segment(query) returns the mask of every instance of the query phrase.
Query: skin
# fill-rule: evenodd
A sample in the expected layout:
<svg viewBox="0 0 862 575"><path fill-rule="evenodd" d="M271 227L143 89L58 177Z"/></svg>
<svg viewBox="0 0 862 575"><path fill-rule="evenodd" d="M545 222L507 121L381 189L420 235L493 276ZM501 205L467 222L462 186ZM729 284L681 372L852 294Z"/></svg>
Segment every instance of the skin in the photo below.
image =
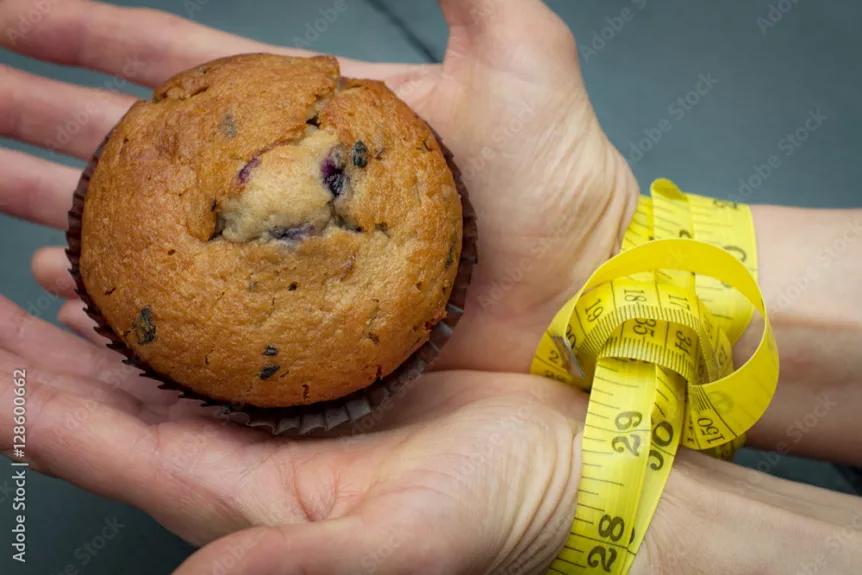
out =
<svg viewBox="0 0 862 575"><path fill-rule="evenodd" d="M344 75L383 79L441 133L464 170L481 224L480 262L466 316L433 373L425 375L392 405L341 438L280 439L220 422L192 404L143 381L102 345L75 298L61 248L45 248L34 255L33 272L44 288L72 300L61 309L60 320L84 337L69 335L0 298L0 450L12 447L13 373L27 369L27 457L36 469L143 509L180 537L202 548L177 570L180 574L211 573L216 565L236 574L340 573L361 570L381 573L517 573L543 572L564 542L575 510L580 464L580 427L588 403L585 395L552 381L525 375L536 343L552 316L598 265L612 255L635 207L638 189L630 170L599 127L580 77L575 42L567 28L538 0L440 0L452 35L444 64L437 66L381 65L342 60ZM691 453L682 452L632 573L788 573L828 550L826 572L852 572L860 563L862 508L857 500L780 480ZM157 12L69 0L57 3L29 33L13 41L0 35L5 47L47 61L105 71L153 88L178 71L227 54L264 50L298 55L299 51L263 45ZM130 96L71 86L0 66L0 135L84 159L135 99ZM0 150L0 206L7 214L62 229L78 171L11 150ZM751 440L769 448L800 409L792 392L772 407ZM0 31L14 25L30 8L24 0L0 1ZM779 279L800 264L775 248L762 254ZM57 139L57 128L83 112L87 120L73 139ZM809 450L832 439L819 427L805 438ZM783 215L757 210L759 230ZM791 379L790 389L802 393L807 381ZM770 233L766 246L778 246L779 232ZM842 536L834 551L823 542ZM789 337L778 321L777 338Z"/></svg>

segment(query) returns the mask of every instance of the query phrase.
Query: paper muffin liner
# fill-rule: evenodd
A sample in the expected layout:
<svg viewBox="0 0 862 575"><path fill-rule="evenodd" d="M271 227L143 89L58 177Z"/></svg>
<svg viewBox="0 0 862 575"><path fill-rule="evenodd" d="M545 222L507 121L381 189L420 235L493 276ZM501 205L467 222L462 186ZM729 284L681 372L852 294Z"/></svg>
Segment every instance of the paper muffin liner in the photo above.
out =
<svg viewBox="0 0 862 575"><path fill-rule="evenodd" d="M240 425L268 430L274 435L304 435L314 432L329 431L350 422L356 422L378 410L391 401L397 401L396 394L409 382L427 370L451 336L464 311L469 284L477 261L477 231L476 216L460 171L454 161L452 153L443 143L438 134L434 132L448 165L454 176L457 190L462 200L463 220L462 250L457 274L447 306L447 316L434 326L426 343L410 356L393 372L363 389L354 392L340 399L284 408L266 408L220 402L200 394L156 372L135 354L117 335L104 319L100 311L88 294L80 272L82 218L88 186L111 132L99 146L83 172L74 194L73 204L68 214L67 247L66 252L71 265L69 271L76 283L76 291L84 303L86 313L96 324L95 331L110 340L106 347L125 356L123 362L141 370L141 376L158 381L161 389L177 391L182 398L200 401L203 407L221 407L220 416Z"/></svg>

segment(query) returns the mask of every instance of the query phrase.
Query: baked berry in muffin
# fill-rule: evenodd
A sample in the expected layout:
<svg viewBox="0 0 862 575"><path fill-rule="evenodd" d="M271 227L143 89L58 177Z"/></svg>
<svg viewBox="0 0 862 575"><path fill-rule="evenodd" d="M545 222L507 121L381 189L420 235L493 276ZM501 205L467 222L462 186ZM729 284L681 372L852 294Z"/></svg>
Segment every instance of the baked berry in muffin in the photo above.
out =
<svg viewBox="0 0 862 575"><path fill-rule="evenodd" d="M425 344L435 325L446 316L462 251L462 201L446 157L432 130L380 82L341 78L336 59L325 57L305 59L255 53L217 60L176 76L156 90L152 101L136 103L110 135L86 188L80 236L80 285L112 334L154 373L195 393L220 402L265 407L288 407L340 398L388 376Z"/></svg>

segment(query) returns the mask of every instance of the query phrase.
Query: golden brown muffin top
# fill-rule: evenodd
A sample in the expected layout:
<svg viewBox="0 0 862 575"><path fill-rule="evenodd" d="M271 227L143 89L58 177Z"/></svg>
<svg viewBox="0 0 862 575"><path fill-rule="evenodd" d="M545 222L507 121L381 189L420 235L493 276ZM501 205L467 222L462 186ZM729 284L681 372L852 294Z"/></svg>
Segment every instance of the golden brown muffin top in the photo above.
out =
<svg viewBox="0 0 862 575"><path fill-rule="evenodd" d="M84 209L80 268L87 292L115 333L154 371L200 394L219 401L268 407L308 404L344 396L390 373L428 339L430 328L443 317L456 274L461 247L462 207L451 171L430 128L380 82L341 78L336 59L325 57L306 59L257 54L220 59L176 76L154 92L153 102L137 102L112 132L90 182Z"/></svg>

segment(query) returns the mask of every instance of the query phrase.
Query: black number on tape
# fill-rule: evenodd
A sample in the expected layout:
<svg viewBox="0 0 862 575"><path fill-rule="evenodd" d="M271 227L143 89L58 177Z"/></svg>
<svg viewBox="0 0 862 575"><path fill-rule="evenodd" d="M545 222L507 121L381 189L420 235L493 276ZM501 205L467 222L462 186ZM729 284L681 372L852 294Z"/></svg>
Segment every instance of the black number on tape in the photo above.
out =
<svg viewBox="0 0 862 575"><path fill-rule="evenodd" d="M738 210L739 207L737 202L733 202L722 200L717 199L713 199L713 203L716 208L727 209Z"/></svg>
<svg viewBox="0 0 862 575"><path fill-rule="evenodd" d="M613 564L617 558L617 553L615 549L599 546L595 546L590 552L587 559L588 564L592 567L597 567L600 565L605 572L610 572Z"/></svg>
<svg viewBox="0 0 862 575"><path fill-rule="evenodd" d="M567 379L560 375L550 370L545 370L544 376L558 381L564 383L570 383Z"/></svg>
<svg viewBox="0 0 862 575"><path fill-rule="evenodd" d="M682 238L688 238L688 239L692 238L692 237L691 233L687 230L682 230L682 228L679 232L679 237Z"/></svg>
<svg viewBox="0 0 862 575"><path fill-rule="evenodd" d="M647 301L647 299L644 290L634 290L624 289L624 297L625 301L632 303L638 303Z"/></svg>
<svg viewBox="0 0 862 575"><path fill-rule="evenodd" d="M717 358L718 364L721 369L724 369L729 359L725 350L723 347L720 347L717 354Z"/></svg>
<svg viewBox="0 0 862 575"><path fill-rule="evenodd" d="M691 337L686 337L683 332L678 330L676 333L677 343L676 341L675 347L684 353L688 354L690 353L693 342Z"/></svg>
<svg viewBox="0 0 862 575"><path fill-rule="evenodd" d="M599 535L604 538L609 538L614 542L618 542L624 534L625 530L625 525L623 517L612 517L606 514L600 520L598 528Z"/></svg>
<svg viewBox="0 0 862 575"><path fill-rule="evenodd" d="M723 392L713 392L708 396L713 407L720 415L728 412L734 407L734 402L730 396Z"/></svg>
<svg viewBox="0 0 862 575"><path fill-rule="evenodd" d="M649 455L650 460L655 458L656 462L650 461L649 465L651 469L655 470L659 470L663 468L664 464L664 460L663 456L659 451L655 449L651 449Z"/></svg>
<svg viewBox="0 0 862 575"><path fill-rule="evenodd" d="M566 332L566 337L568 340L570 345L573 350L576 348L576 337L572 330L571 325L567 325Z"/></svg>
<svg viewBox="0 0 862 575"><path fill-rule="evenodd" d="M586 309L587 316L587 320L592 323L596 321L602 314L604 310L601 305L602 301L600 297L598 300L588 307Z"/></svg>
<svg viewBox="0 0 862 575"><path fill-rule="evenodd" d="M554 350L550 350L549 355L549 360L553 363L557 363L560 359L558 352Z"/></svg>
<svg viewBox="0 0 862 575"><path fill-rule="evenodd" d="M662 447L667 447L671 445L674 435L674 431L672 425L666 421L662 421L655 426L652 433L652 441L656 444Z"/></svg>
<svg viewBox="0 0 862 575"><path fill-rule="evenodd" d="M724 438L720 431L714 424L712 419L705 417L700 417L697 422L701 429L701 434L708 436L712 436L707 442L711 444L717 441L723 440Z"/></svg>
<svg viewBox="0 0 862 575"><path fill-rule="evenodd" d="M617 452L621 453L627 450L636 456L639 456L639 449L641 442L641 438L633 434L628 437L622 436L615 437L611 442L612 448Z"/></svg>
<svg viewBox="0 0 862 575"><path fill-rule="evenodd" d="M739 260L743 263L745 263L747 259L747 254L745 250L737 246L732 245L728 245L723 247L723 249L737 256Z"/></svg>
<svg viewBox="0 0 862 575"><path fill-rule="evenodd" d="M655 426L652 432L652 442L658 446L663 447L667 447L671 445L674 435L674 431L672 425L666 421L662 421ZM665 461L662 453L656 449L651 449L649 455L650 462L649 465L652 470L659 470L663 468Z"/></svg>
<svg viewBox="0 0 862 575"><path fill-rule="evenodd" d="M655 336L655 328L657 324L656 320L648 319L636 319L633 331L638 335L644 336L648 334L653 337Z"/></svg>
<svg viewBox="0 0 862 575"><path fill-rule="evenodd" d="M643 417L641 412L631 411L622 412L616 417L615 422L618 429L624 431L637 426L642 422Z"/></svg>
<svg viewBox="0 0 862 575"><path fill-rule="evenodd" d="M671 305L674 305L689 311L691 310L690 304L686 298L682 296L677 296L672 294L668 295L669 301Z"/></svg>

